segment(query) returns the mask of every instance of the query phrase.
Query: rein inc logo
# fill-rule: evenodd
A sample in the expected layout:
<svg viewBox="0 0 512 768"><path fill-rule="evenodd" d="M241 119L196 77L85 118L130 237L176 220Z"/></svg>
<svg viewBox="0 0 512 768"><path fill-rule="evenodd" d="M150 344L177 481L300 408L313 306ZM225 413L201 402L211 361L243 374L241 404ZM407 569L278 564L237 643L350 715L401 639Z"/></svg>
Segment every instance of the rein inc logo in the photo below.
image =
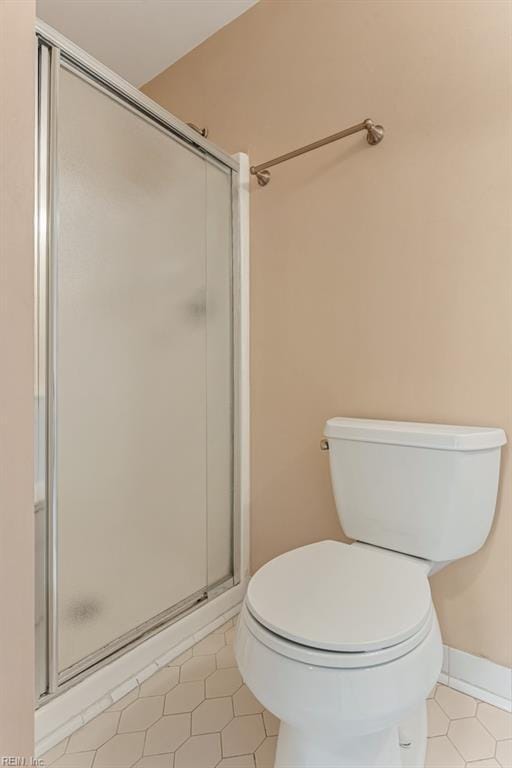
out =
<svg viewBox="0 0 512 768"><path fill-rule="evenodd" d="M0 766L4 767L4 766L24 768L27 767L44 768L45 764L43 759L32 757L28 758L20 756L0 756Z"/></svg>

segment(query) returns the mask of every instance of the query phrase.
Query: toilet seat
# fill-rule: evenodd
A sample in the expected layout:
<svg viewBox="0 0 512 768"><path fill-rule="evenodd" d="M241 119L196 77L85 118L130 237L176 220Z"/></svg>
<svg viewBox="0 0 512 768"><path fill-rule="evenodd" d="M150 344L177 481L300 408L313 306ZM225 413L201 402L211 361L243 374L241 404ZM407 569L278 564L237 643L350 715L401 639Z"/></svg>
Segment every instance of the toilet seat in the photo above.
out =
<svg viewBox="0 0 512 768"><path fill-rule="evenodd" d="M319 667L343 670L354 670L382 665L404 657L422 643L430 634L435 623L435 613L432 606L424 624L418 632L407 640L389 647L374 651L360 652L348 652L324 651L308 647L282 638L270 631L256 620L244 603L239 620L254 638L275 653L290 660L296 661L311 667Z"/></svg>
<svg viewBox="0 0 512 768"><path fill-rule="evenodd" d="M352 667L372 666L400 657L419 644L428 633L432 624L433 612L429 583L424 570L413 562L380 551L360 548L333 541L325 541L294 550L278 557L261 568L251 579L245 600L248 628L266 644L286 656L321 666Z"/></svg>

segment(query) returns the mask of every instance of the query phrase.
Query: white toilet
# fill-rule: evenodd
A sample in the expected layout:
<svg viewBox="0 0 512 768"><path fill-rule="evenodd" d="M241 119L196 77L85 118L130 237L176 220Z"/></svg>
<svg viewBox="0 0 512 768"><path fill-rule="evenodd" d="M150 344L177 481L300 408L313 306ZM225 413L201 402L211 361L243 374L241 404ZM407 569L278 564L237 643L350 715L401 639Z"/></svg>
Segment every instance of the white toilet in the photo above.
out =
<svg viewBox="0 0 512 768"><path fill-rule="evenodd" d="M426 698L439 677L442 660L442 643L427 576L450 562L477 551L485 541L493 521L499 480L500 448L507 440L502 429L334 418L326 422L324 448L329 448L331 476L338 513L345 533L356 542L350 545L327 540L288 552L267 563L251 579L238 624L235 646L236 657L244 681L265 707L280 719L275 768L389 768L424 765L426 742Z"/></svg>

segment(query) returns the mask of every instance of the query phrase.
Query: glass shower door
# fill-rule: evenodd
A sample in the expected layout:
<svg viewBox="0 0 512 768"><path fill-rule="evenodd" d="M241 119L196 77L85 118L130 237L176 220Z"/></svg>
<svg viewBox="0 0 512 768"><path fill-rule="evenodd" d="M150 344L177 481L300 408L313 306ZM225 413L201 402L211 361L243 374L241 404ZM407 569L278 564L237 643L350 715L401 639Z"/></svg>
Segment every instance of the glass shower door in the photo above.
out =
<svg viewBox="0 0 512 768"><path fill-rule="evenodd" d="M63 680L107 653L109 648L172 607L187 606L205 594L211 575L221 580L231 570L231 390L230 287L229 283L230 245L207 212L208 189L224 185L231 175L213 167L204 157L78 73L62 67L59 78L57 166L58 230L54 268L55 418L54 496L56 507L57 555L58 672ZM208 552L208 474L218 519L215 527L224 540L210 530L210 558ZM208 458L207 425L217 433L222 457ZM217 319L207 332L207 317L215 306ZM219 347L208 352L208 333ZM216 257L224 260L220 271L213 268ZM209 401L207 390L210 373L212 385ZM213 242L208 256L207 239Z"/></svg>

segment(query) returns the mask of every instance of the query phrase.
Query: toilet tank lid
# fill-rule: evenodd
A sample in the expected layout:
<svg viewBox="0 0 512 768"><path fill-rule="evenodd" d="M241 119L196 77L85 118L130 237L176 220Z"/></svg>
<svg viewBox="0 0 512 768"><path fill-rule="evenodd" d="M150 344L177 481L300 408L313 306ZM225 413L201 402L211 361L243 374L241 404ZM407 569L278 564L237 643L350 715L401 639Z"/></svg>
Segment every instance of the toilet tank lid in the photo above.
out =
<svg viewBox="0 0 512 768"><path fill-rule="evenodd" d="M508 442L504 429L493 427L458 426L441 424L406 422L335 417L328 420L325 425L324 434L326 438L365 442L460 451L471 451L497 448Z"/></svg>

